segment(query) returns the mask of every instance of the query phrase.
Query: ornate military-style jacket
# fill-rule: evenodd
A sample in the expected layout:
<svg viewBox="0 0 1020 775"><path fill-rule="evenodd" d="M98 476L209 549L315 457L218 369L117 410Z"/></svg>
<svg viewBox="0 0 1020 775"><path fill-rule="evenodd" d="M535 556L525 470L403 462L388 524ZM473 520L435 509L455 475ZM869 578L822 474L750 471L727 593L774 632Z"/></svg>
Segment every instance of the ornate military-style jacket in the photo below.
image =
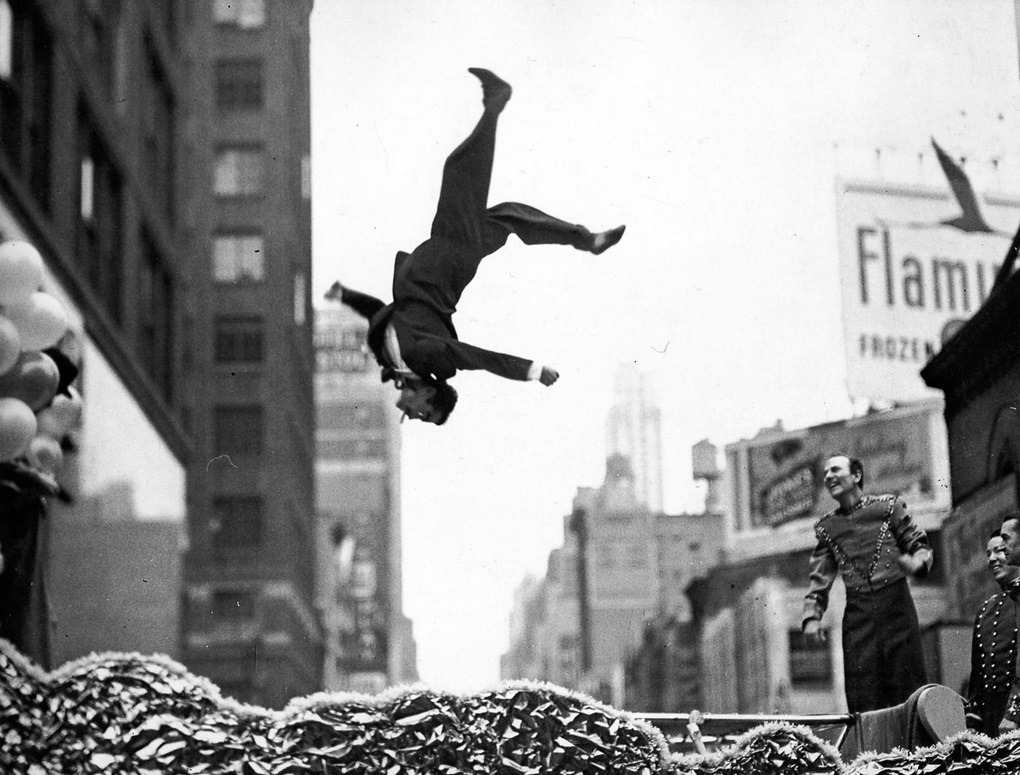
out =
<svg viewBox="0 0 1020 775"><path fill-rule="evenodd" d="M838 508L824 515L814 526L818 542L810 558L809 590L805 598L802 620L820 619L828 605L829 593L837 575L841 574L848 592L857 593L877 591L906 576L897 559L900 554L914 555L923 560L925 574L931 567L933 556L926 533L916 525L908 512L906 502L893 495L869 496L865 495L847 513Z"/></svg>
<svg viewBox="0 0 1020 775"><path fill-rule="evenodd" d="M1004 590L987 599L976 616L972 641L972 668L968 685L967 712L967 726L992 736L997 736L999 725L1006 711L1007 701L1016 679L1017 643L1017 601L1020 594L1020 577L1009 583Z"/></svg>

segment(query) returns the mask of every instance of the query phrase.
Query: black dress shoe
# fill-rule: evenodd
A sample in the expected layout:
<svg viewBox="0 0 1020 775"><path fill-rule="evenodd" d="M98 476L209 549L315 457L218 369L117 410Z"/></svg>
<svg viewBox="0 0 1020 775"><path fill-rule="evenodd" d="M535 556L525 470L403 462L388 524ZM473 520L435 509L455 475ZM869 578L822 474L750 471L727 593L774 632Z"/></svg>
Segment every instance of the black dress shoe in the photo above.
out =
<svg viewBox="0 0 1020 775"><path fill-rule="evenodd" d="M483 92L483 106L488 110L501 111L509 100L512 93L512 87L506 82L487 69L472 67L467 70L481 81Z"/></svg>
<svg viewBox="0 0 1020 775"><path fill-rule="evenodd" d="M590 252L596 255L599 255L620 241L624 233L626 226L622 225L615 228L595 234L593 238L593 243Z"/></svg>

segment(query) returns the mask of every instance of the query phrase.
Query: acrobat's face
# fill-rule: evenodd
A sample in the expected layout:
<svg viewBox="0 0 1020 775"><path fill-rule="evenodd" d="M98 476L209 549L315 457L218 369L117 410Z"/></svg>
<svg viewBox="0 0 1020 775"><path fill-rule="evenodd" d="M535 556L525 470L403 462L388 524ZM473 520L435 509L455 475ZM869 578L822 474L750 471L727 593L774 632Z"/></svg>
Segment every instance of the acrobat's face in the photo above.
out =
<svg viewBox="0 0 1020 775"><path fill-rule="evenodd" d="M824 464L823 473L823 480L826 487L832 497L838 501L841 496L851 494L859 485L860 475L851 472L849 459L845 456L839 455L828 459Z"/></svg>
<svg viewBox="0 0 1020 775"><path fill-rule="evenodd" d="M987 542L986 552L987 564L996 582L1001 584L1006 580L1009 575L1009 566L1006 555L1005 543L1001 536L994 536Z"/></svg>
<svg viewBox="0 0 1020 775"><path fill-rule="evenodd" d="M396 407L402 412L404 417L415 420L438 424L440 419L440 412L433 407L432 400L435 395L435 388L426 385L405 383L400 392L400 396L396 402Z"/></svg>

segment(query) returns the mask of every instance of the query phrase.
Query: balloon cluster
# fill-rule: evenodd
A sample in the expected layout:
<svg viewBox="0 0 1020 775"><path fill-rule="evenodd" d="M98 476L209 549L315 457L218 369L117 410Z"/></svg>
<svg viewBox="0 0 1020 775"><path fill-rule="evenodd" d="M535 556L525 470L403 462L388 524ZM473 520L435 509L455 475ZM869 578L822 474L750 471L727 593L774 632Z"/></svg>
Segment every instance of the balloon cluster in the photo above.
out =
<svg viewBox="0 0 1020 775"><path fill-rule="evenodd" d="M81 397L70 385L78 371L74 350L69 354L59 345L74 334L69 330L67 313L60 301L43 290L43 264L40 254L31 244L23 241L0 242L0 463L24 458L37 471L54 477L63 462L62 441L77 423L81 412Z"/></svg>

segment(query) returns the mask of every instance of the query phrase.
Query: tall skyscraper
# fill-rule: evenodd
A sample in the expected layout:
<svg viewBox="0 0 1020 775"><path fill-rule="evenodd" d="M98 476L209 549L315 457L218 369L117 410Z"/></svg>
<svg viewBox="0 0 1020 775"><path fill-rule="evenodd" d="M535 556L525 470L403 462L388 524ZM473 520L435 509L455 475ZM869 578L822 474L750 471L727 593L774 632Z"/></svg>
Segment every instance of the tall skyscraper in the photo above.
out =
<svg viewBox="0 0 1020 775"><path fill-rule="evenodd" d="M183 114L190 103L179 41L190 34L181 4L169 2L59 2L55 0L0 0L0 241L23 240L37 247L45 267L44 290L60 300L78 337L82 370L74 386L81 391L83 409L58 477L72 502L53 502L39 529L49 539L50 557L44 557L51 613L55 614L52 660L55 664L97 650L157 650L177 656L180 595L179 545L184 541L185 463L189 453L184 388L189 378L182 359L181 314L187 303L189 242L180 214L187 197L181 172Z"/></svg>
<svg viewBox="0 0 1020 775"><path fill-rule="evenodd" d="M629 459L636 499L654 512L661 512L663 507L661 435L661 413L656 403L650 380L635 364L628 363L619 365L615 378L614 402L607 419L607 457L619 455Z"/></svg>
<svg viewBox="0 0 1020 775"><path fill-rule="evenodd" d="M315 508L314 503L314 361L309 280L311 271L309 18L312 0L211 0L187 5L190 26L175 42L186 50L186 98L192 107L185 132L189 196L184 218L192 240L191 305L184 325L189 334L188 404L195 452L188 473L190 551L185 559L186 593L183 650L185 664L240 700L276 707L321 687L322 634L314 603Z"/></svg>
<svg viewBox="0 0 1020 775"><path fill-rule="evenodd" d="M317 495L317 544L318 568L316 598L326 629L324 680L326 690L374 693L392 685L415 681L418 677L411 623L402 612L399 414L393 405L393 388L379 382L378 369L365 344L367 321L346 307L336 306L316 311Z"/></svg>

